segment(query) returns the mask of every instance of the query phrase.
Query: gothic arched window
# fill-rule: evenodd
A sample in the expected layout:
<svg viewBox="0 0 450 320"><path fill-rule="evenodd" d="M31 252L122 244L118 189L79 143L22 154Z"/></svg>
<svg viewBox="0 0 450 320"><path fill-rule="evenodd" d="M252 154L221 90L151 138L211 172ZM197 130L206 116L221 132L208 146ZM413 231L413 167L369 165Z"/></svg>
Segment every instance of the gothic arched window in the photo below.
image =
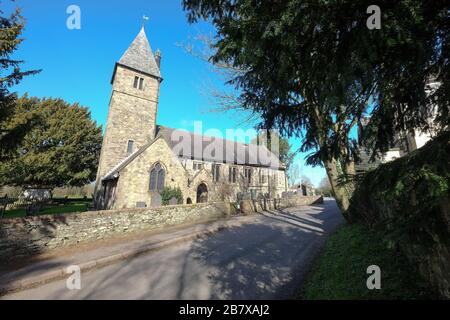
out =
<svg viewBox="0 0 450 320"><path fill-rule="evenodd" d="M163 167L162 167L160 163L156 163L152 168L150 172L150 185L149 187L150 191L162 191L164 187L165 181L165 171Z"/></svg>

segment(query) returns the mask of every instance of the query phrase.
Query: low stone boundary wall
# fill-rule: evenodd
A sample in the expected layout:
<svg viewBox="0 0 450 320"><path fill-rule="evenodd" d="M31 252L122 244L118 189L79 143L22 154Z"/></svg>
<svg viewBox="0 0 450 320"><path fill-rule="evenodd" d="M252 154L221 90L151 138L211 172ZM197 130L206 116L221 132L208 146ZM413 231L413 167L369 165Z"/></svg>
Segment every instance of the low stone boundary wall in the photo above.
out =
<svg viewBox="0 0 450 320"><path fill-rule="evenodd" d="M5 219L0 220L0 259L2 263L38 254L50 249L86 242L108 238L120 234L142 230L146 230L189 223L214 220L225 217L231 214L231 203L220 202L216 203L165 206L156 208L134 209L123 209L119 210L86 212L77 214L52 215L33 217Z"/></svg>
<svg viewBox="0 0 450 320"><path fill-rule="evenodd" d="M244 200L240 202L240 209L243 214L250 214L269 210L280 209L290 207L302 206L306 205L321 204L323 203L323 196L295 196L293 197L277 199L270 199L248 200Z"/></svg>

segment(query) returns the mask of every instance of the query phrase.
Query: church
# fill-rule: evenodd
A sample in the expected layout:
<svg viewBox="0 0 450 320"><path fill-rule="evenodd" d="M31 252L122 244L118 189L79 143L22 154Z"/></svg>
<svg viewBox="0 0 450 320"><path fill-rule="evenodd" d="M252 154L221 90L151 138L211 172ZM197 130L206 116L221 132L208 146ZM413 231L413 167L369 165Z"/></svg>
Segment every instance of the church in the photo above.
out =
<svg viewBox="0 0 450 320"><path fill-rule="evenodd" d="M166 127L156 123L158 107L159 90L163 79L160 72L161 56L159 50L153 53L143 27L115 66L111 80L112 90L96 181L94 199L94 205L98 210L129 208L141 208L161 205L161 192L167 187L181 189L184 204L192 204L213 201L235 201L244 197L266 197L277 198L287 190L286 168L276 155L263 145L247 144Z"/></svg>

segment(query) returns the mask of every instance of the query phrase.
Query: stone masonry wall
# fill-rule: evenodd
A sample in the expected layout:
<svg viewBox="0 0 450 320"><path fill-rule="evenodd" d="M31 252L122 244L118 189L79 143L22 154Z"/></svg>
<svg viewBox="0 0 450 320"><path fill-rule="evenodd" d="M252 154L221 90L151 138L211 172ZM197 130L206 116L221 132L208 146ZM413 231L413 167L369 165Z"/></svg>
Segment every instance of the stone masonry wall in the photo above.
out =
<svg viewBox="0 0 450 320"><path fill-rule="evenodd" d="M4 219L0 221L0 261L3 263L21 258L32 256L54 248L68 246L86 242L109 238L113 236L136 231L154 229L163 227L195 222L215 220L230 215L231 208L229 203L209 203L193 205L180 205L155 208L135 209L126 209L111 211L100 211L54 216L45 216L21 218Z"/></svg>
<svg viewBox="0 0 450 320"><path fill-rule="evenodd" d="M205 168L197 172L192 169L193 165L192 160L179 159L172 151L163 138L158 138L150 146L130 163L121 171L116 192L116 199L114 205L114 209L130 208L136 207L137 202L145 203L147 206L151 206L151 202L152 194L149 189L150 170L155 163L159 162L164 168L166 172L165 186L171 187L180 188L183 194L183 202L186 203L189 197L194 204L196 200L197 187L202 183L207 184L209 201L236 201L236 194L249 189L243 184L244 166L240 165L233 166L238 169L238 179L237 183L228 183L228 170L231 164L220 164L220 178L218 182L213 182L212 171L212 162L202 162ZM286 190L285 180L285 172L281 170L276 170L262 169L271 175L277 174L277 190L279 195ZM259 171L262 168L252 168L253 172L252 186L258 186L258 193L265 193L269 192L267 180L265 184L259 184ZM225 191L227 185L232 193L232 197L224 197ZM190 179L190 185L187 184Z"/></svg>
<svg viewBox="0 0 450 320"><path fill-rule="evenodd" d="M184 194L187 188L188 176L186 171L172 152L166 142L162 138L158 138L155 142L121 171L117 188L114 209L131 208L136 207L136 202L143 202L150 208L152 195L149 189L150 177L150 173L152 166L159 162L164 168L166 173L165 186L169 187L180 188Z"/></svg>
<svg viewBox="0 0 450 320"><path fill-rule="evenodd" d="M96 197L100 189L100 179L128 155L127 152L128 141L132 139L135 151L153 139L155 135L156 121L160 82L159 80L118 65L116 71L113 84L107 119L105 132L103 140L95 189ZM143 90L136 89L132 86L136 75L144 79L144 83Z"/></svg>
<svg viewBox="0 0 450 320"><path fill-rule="evenodd" d="M240 165L225 163L219 163L220 167L219 172L219 182L212 182L212 165L216 163L206 161L188 160L183 159L182 162L187 171L191 176L195 176L194 184L198 183L201 179L197 178L197 175L202 173L193 169L193 163L201 163L206 171L210 174L207 179L202 179L207 182L209 191L211 192L212 199L216 201L224 201L220 198L223 193L221 189L224 184L230 186L233 191L233 196L228 200L232 201L236 201L236 193L241 192L249 191L249 189L256 189L258 194L264 194L269 192L269 179L273 186L272 191L276 188L276 195L279 196L287 190L285 171L268 168L248 167L244 165ZM237 183L229 183L229 167L235 167L238 171ZM251 168L252 172L250 188L245 185L244 180L244 168ZM260 174L264 174L265 178L263 184L260 180ZM194 200L195 198L195 189L194 191Z"/></svg>
<svg viewBox="0 0 450 320"><path fill-rule="evenodd" d="M323 196L297 196L289 198L273 199L249 200L244 200L240 202L240 209L243 214L250 214L258 212L262 212L268 210L279 209L291 207L319 204L323 204Z"/></svg>

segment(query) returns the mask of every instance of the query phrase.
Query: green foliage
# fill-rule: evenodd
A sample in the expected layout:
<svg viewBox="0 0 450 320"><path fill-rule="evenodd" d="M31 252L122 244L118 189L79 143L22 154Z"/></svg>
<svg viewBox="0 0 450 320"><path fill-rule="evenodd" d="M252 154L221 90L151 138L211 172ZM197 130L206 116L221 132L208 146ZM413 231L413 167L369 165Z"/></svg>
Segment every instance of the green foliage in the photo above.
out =
<svg viewBox="0 0 450 320"><path fill-rule="evenodd" d="M170 187L165 187L161 193L162 200L162 204L164 205L168 205L170 200L170 199L175 198L177 199L179 205L183 203L183 196L180 188L178 187L174 188Z"/></svg>
<svg viewBox="0 0 450 320"><path fill-rule="evenodd" d="M384 232L355 224L343 226L329 238L322 253L313 265L300 294L300 298L308 299L421 299L434 298L431 292L417 274L416 270L412 269L403 255L395 250L387 248L384 238ZM378 265L381 270L381 290L368 290L366 284L367 277L366 268L371 265Z"/></svg>
<svg viewBox="0 0 450 320"><path fill-rule="evenodd" d="M400 248L412 264L416 265L422 276L444 297L448 297L449 263L450 233L448 226L450 215L450 132L441 135L421 148L406 156L389 163L382 165L376 169L367 173L359 183L354 193L348 210L345 214L349 221L362 223L384 229L386 240L392 248Z"/></svg>
<svg viewBox="0 0 450 320"><path fill-rule="evenodd" d="M411 196L411 191L416 194L412 204L417 206L420 201L420 205L425 207L439 205L438 201L444 197L449 190L448 182L445 177L435 174L432 169L425 165L419 168L417 172L413 172L405 173L405 175L400 177L391 190L387 190L384 192L386 196L386 200L407 202ZM417 199L417 194L419 195L419 199Z"/></svg>
<svg viewBox="0 0 450 320"><path fill-rule="evenodd" d="M394 243L432 243L436 241L448 241L448 233L445 228L446 223L441 213L443 203L448 201L450 190L450 131L434 139L423 147L404 157L382 165L374 170L368 172L359 183L351 200L351 204L346 215L353 221L360 221L370 225L383 225L388 226L390 231L388 235Z"/></svg>
<svg viewBox="0 0 450 320"><path fill-rule="evenodd" d="M450 71L448 62L450 33L448 19L448 1L402 0L398 1L382 0L376 3L382 10L382 26L380 30L369 30L366 25L367 9L374 2L367 0L322 1L310 0L262 1L243 0L182 0L190 22L202 19L210 21L216 27L217 33L213 46L215 53L211 58L213 62L229 64L236 70L243 70L228 82L240 91L239 101L243 107L261 116L261 126L267 128L277 127L283 136L297 135L304 138L302 150L311 152L307 163L315 165L330 159L337 159L345 163L357 157L356 141L351 138L350 130L366 112L372 114L371 137L371 147L375 150L385 151L392 141L395 132L399 130L428 127L427 119L434 104L438 108L438 118L443 126L449 124L450 91L449 87ZM427 95L427 83L432 77L442 84L433 94ZM373 108L368 108L369 100Z"/></svg>
<svg viewBox="0 0 450 320"><path fill-rule="evenodd" d="M57 215L71 213L77 213L89 211L88 210L92 202L92 199L87 199L85 200L69 200L67 204L63 205L49 205L40 210L37 215ZM4 218L12 218L27 217L26 209L12 209L14 210L9 210L5 212Z"/></svg>
<svg viewBox="0 0 450 320"><path fill-rule="evenodd" d="M6 156L7 151L16 146L30 126L30 122L31 118L23 118L21 123L15 126L13 131L5 122L13 115L16 96L10 92L10 88L18 83L26 76L35 74L40 71L23 71L19 68L23 61L12 59L11 56L17 49L19 45L23 40L19 38L23 30L24 25L24 21L20 14L20 10L18 9L8 16L4 16L4 12L0 10L0 159Z"/></svg>
<svg viewBox="0 0 450 320"><path fill-rule="evenodd" d="M329 181L328 177L324 177L321 181L316 191L322 194L326 197L334 197L333 191Z"/></svg>
<svg viewBox="0 0 450 320"><path fill-rule="evenodd" d="M102 139L101 127L97 127L96 123L91 120L89 110L76 104L71 105L60 99L45 98L47 99L30 98L26 95L16 101L14 115L8 122L8 126L12 127L21 122L25 118L32 117L35 123L32 129L24 135L23 141L11 153L7 160L0 162L0 185L25 186L51 188L66 186L82 186L89 183L95 179L100 152Z"/></svg>

